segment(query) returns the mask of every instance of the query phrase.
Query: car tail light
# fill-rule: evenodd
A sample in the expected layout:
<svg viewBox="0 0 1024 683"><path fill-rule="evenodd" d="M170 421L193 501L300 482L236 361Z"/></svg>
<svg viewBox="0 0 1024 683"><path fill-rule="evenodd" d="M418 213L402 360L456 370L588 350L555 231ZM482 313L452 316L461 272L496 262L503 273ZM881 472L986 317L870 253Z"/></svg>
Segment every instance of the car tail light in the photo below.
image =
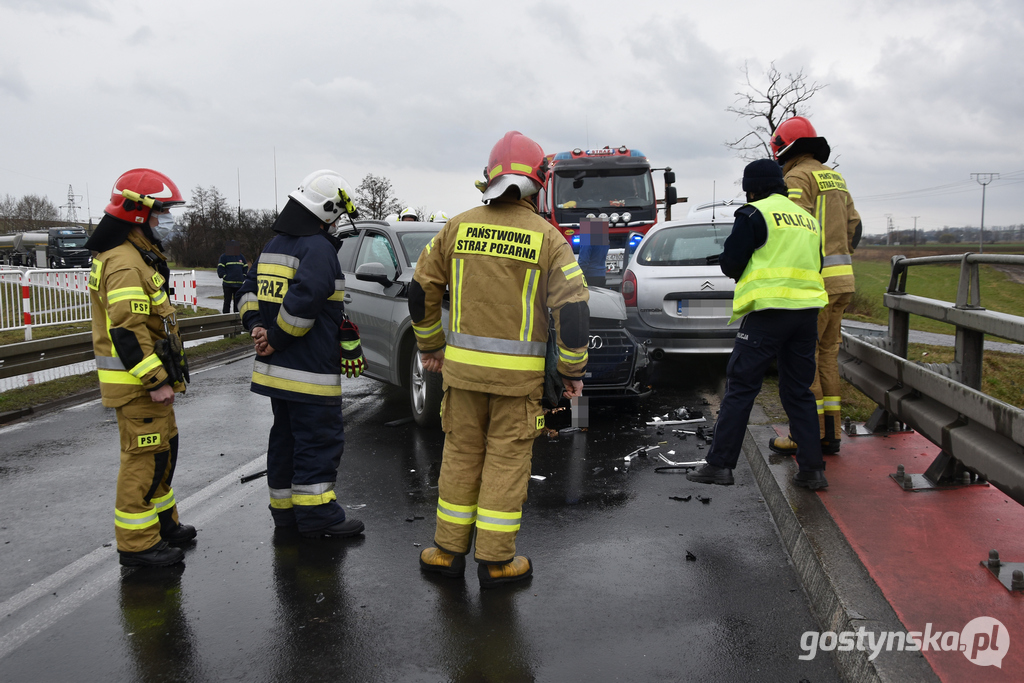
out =
<svg viewBox="0 0 1024 683"><path fill-rule="evenodd" d="M637 306L637 284L635 276L628 268L623 272L623 277L620 289L622 295L626 306Z"/></svg>

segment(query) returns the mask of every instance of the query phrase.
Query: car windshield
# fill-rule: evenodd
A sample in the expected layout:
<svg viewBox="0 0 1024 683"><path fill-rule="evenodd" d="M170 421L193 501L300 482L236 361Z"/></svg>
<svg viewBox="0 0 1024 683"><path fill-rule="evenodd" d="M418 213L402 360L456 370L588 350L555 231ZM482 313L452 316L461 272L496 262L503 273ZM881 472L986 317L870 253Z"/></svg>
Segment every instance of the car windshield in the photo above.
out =
<svg viewBox="0 0 1024 683"><path fill-rule="evenodd" d="M732 222L723 222L715 224L705 224L678 226L662 229L644 240L636 257L637 262L642 265L661 266L696 265L706 265L708 257L721 254L724 244L732 229Z"/></svg>
<svg viewBox="0 0 1024 683"><path fill-rule="evenodd" d="M400 241L410 264L415 267L417 259L424 247L437 232L402 232L400 235Z"/></svg>
<svg viewBox="0 0 1024 683"><path fill-rule="evenodd" d="M86 236L79 238L61 238L58 240L60 248L83 248L87 240Z"/></svg>
<svg viewBox="0 0 1024 683"><path fill-rule="evenodd" d="M631 169L596 169L584 171L568 170L561 173L556 172L557 180L555 187L555 204L557 208L596 209L606 209L614 207L629 208L642 208L651 206L654 202L650 172L645 168L633 168Z"/></svg>

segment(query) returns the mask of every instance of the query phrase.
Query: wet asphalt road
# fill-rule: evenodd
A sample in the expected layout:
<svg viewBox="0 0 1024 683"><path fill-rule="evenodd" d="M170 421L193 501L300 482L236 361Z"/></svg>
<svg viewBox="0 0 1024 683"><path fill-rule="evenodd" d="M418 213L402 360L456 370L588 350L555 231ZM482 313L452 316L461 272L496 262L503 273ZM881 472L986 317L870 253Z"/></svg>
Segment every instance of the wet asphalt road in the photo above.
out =
<svg viewBox="0 0 1024 683"><path fill-rule="evenodd" d="M238 476L261 469L270 418L269 400L248 393L249 359L197 373L187 395L176 404L182 452L174 483L183 521L199 526L199 540L179 567L146 571L121 569L111 544L117 433L113 412L95 402L0 430L0 681L282 680L395 681L832 681L839 677L830 659L798 660L800 634L817 628L751 473L742 459L734 488L689 484L681 472L655 472L656 458L636 458L627 469L622 456L642 445L657 445L674 461L703 456L696 440L643 426L651 416L678 407L699 408L713 422L725 362L658 363L657 393L642 405L591 406L591 429L536 441L532 481L518 548L534 560L536 575L524 585L481 592L471 565L464 581L425 578L417 571L417 554L432 538L442 435L410 425L384 426L408 414L404 396L371 380L345 380L347 446L338 487L339 501L367 524L364 538L350 541L313 541L275 534L267 507L265 478L239 485Z"/></svg>

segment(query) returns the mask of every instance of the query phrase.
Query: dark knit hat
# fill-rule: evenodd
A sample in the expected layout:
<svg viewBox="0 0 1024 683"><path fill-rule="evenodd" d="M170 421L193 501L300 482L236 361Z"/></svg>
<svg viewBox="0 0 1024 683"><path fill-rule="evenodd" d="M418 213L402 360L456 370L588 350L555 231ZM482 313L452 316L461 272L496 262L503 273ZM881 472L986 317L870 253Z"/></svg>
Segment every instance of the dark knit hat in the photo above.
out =
<svg viewBox="0 0 1024 683"><path fill-rule="evenodd" d="M745 167L743 176L742 189L746 192L751 192L756 194L767 193L780 190L785 192L786 186L781 167L778 162L770 159L761 159L752 162Z"/></svg>

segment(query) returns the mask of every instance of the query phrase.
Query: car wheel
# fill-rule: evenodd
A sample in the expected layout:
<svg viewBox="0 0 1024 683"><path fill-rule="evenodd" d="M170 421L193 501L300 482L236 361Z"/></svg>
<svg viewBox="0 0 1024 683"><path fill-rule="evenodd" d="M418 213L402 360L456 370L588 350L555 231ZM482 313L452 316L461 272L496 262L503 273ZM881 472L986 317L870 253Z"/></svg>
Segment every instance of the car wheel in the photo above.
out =
<svg viewBox="0 0 1024 683"><path fill-rule="evenodd" d="M440 412L443 390L441 373L429 372L424 369L421 360L420 353L414 348L410 360L409 390L410 404L415 422L419 425L425 427L433 427L440 425Z"/></svg>

